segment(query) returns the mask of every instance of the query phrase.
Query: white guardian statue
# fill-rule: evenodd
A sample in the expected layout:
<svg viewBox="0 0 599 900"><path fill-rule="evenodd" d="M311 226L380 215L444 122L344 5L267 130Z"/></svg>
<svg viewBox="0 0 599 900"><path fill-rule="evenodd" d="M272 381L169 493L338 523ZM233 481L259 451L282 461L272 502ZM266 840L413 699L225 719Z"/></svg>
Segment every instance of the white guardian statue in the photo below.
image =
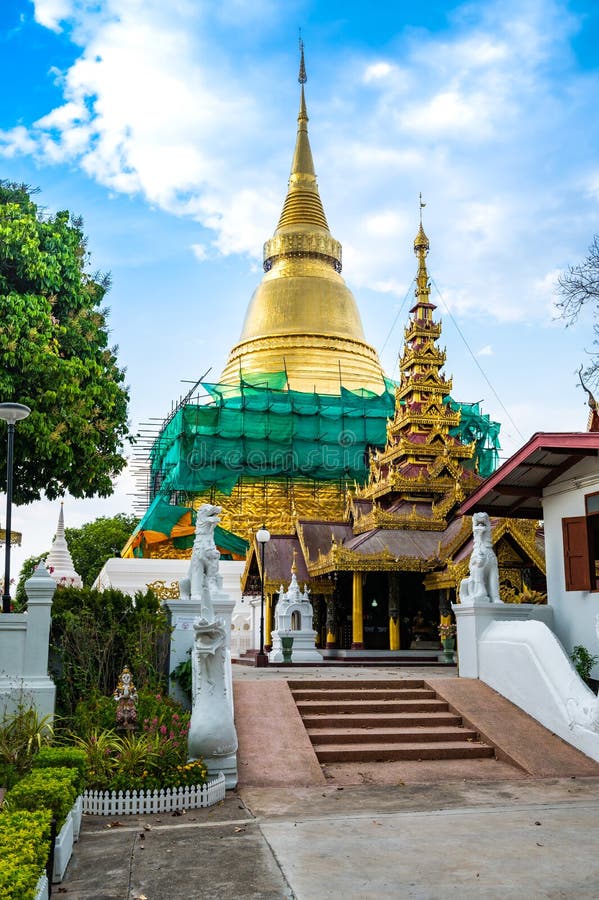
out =
<svg viewBox="0 0 599 900"><path fill-rule="evenodd" d="M227 636L225 620L214 615L213 598L222 592L222 577L218 573L220 555L215 545L214 530L220 518L221 507L205 504L198 510L195 537L188 577L181 581L181 597L200 602L200 615L193 621L194 641L192 649L192 711L188 740L188 754L191 761L202 757L211 776L224 771L227 789L237 785L237 736L227 689L226 663L227 657Z"/></svg>
<svg viewBox="0 0 599 900"><path fill-rule="evenodd" d="M460 602L465 605L473 605L491 603L502 603L499 594L499 579L497 559L491 543L491 524L488 514L484 512L477 512L472 516L473 546L469 567L469 576L461 581L459 592Z"/></svg>

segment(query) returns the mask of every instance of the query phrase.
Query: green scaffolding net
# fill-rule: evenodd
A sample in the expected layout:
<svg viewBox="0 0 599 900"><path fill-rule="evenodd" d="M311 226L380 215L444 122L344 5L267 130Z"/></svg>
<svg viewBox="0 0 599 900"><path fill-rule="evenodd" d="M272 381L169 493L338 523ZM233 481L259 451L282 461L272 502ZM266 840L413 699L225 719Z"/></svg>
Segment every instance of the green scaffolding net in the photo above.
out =
<svg viewBox="0 0 599 900"><path fill-rule="evenodd" d="M451 435L457 437L461 443L470 443L474 441L476 445L475 456L476 471L483 477L487 477L498 467L500 443L499 442L500 424L491 420L488 414L481 413L480 403L461 403L448 397L446 401L453 411L460 409L460 425L450 431Z"/></svg>
<svg viewBox="0 0 599 900"><path fill-rule="evenodd" d="M151 496L180 492L199 493L213 488L229 495L241 476L269 478L306 478L319 481L342 480L364 482L367 478L369 449L385 447L387 422L395 412L394 383L388 380L386 390L379 395L365 390L353 391L341 388L339 394L331 395L285 390L286 376L284 372L244 379L237 385L203 384L211 399L205 404L187 404L179 408L167 422L151 451ZM459 404L448 398L448 402L462 410L462 424L454 431L461 442L477 442L477 466L481 474L490 474L497 462L499 425L480 413L479 404Z"/></svg>

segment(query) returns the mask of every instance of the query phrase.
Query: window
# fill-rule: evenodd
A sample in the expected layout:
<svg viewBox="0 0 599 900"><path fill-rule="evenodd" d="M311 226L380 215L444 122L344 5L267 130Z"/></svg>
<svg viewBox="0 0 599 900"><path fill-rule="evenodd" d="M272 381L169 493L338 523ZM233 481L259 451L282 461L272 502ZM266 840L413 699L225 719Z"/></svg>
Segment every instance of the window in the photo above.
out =
<svg viewBox="0 0 599 900"><path fill-rule="evenodd" d="M599 492L585 496L586 515L562 519L565 571L565 583L567 591L592 591L599 590Z"/></svg>

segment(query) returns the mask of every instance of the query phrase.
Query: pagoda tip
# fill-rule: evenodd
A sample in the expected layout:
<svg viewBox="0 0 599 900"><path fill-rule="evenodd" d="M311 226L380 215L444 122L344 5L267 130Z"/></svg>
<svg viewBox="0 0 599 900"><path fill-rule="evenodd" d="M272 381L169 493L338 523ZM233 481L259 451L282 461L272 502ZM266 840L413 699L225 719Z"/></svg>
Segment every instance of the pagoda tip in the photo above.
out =
<svg viewBox="0 0 599 900"><path fill-rule="evenodd" d="M307 82L307 76L305 67L304 50L304 43L301 37L301 28L299 32L300 65L299 69L298 82L303 85Z"/></svg>

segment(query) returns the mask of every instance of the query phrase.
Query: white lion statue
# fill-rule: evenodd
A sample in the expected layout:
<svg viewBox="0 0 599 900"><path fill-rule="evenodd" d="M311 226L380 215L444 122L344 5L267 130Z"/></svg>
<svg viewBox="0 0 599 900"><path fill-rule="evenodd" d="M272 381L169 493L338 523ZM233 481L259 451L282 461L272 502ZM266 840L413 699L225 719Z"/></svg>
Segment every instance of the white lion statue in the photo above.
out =
<svg viewBox="0 0 599 900"><path fill-rule="evenodd" d="M212 604L212 595L222 587L222 577L218 573L220 554L214 543L214 530L219 521L222 507L204 503L197 512L196 531L190 564L187 577L180 580L180 598L201 601L200 618L212 622L214 618L214 612Z"/></svg>
<svg viewBox="0 0 599 900"><path fill-rule="evenodd" d="M502 603L499 594L499 579L497 559L491 544L491 524L488 514L483 512L474 513L472 518L473 540L473 548L470 560L470 575L461 581L459 592L460 602L466 604L481 603Z"/></svg>

